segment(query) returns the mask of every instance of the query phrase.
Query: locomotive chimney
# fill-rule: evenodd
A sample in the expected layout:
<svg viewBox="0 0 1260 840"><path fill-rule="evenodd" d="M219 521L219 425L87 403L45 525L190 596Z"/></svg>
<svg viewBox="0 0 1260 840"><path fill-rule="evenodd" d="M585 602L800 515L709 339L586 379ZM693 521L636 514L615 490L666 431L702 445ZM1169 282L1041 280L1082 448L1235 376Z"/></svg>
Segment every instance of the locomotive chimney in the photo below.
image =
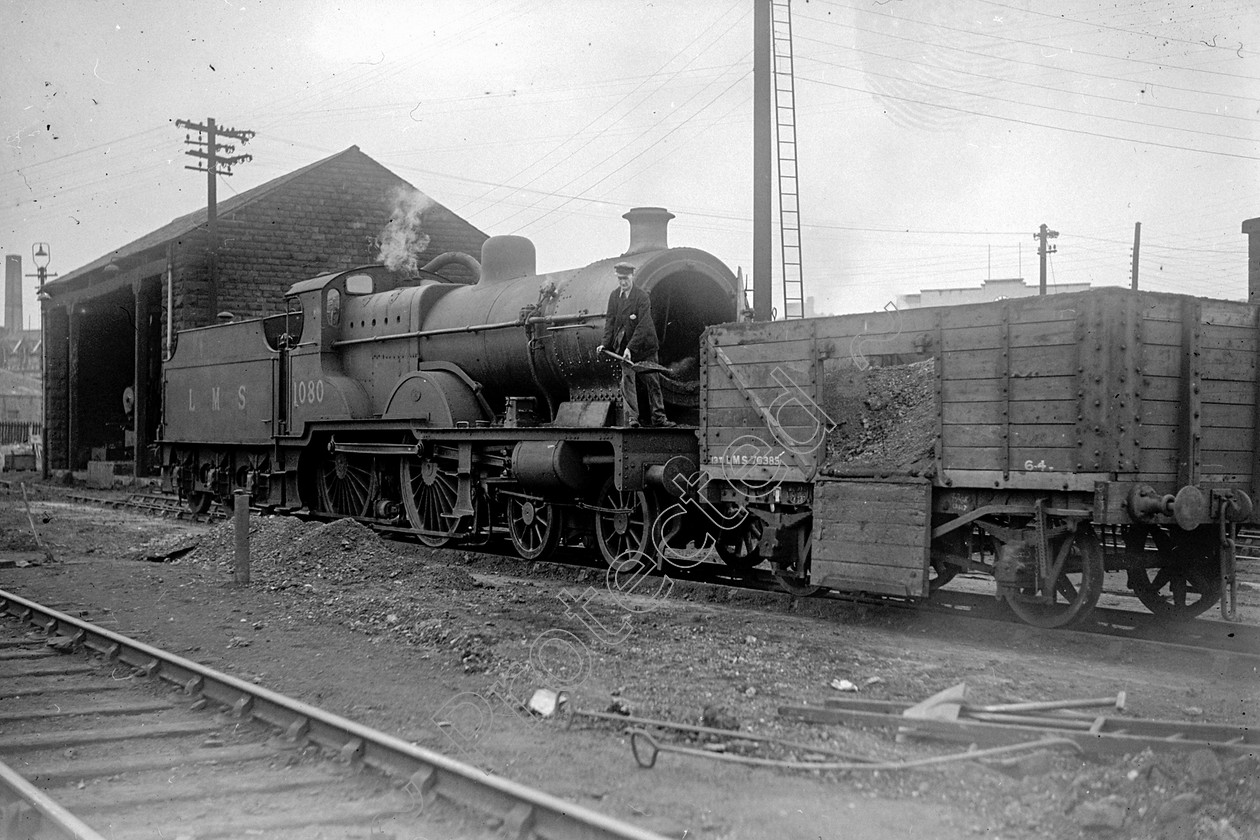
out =
<svg viewBox="0 0 1260 840"><path fill-rule="evenodd" d="M1260 217L1243 221L1241 231L1248 236L1248 303L1260 303Z"/></svg>
<svg viewBox="0 0 1260 840"><path fill-rule="evenodd" d="M667 231L668 221L676 217L664 208L656 207L636 207L622 216L630 223L631 232L630 245L625 256L651 251L667 249Z"/></svg>
<svg viewBox="0 0 1260 840"><path fill-rule="evenodd" d="M488 284L536 274L536 253L534 244L527 238L511 235L501 235L488 238L483 244L482 251L480 284Z"/></svg>

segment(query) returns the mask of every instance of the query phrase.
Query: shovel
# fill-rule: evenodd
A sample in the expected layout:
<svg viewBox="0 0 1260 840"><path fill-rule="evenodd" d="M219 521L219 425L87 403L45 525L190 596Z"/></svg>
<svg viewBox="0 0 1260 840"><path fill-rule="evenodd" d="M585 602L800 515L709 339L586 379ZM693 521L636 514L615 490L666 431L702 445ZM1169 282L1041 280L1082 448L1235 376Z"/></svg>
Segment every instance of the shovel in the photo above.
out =
<svg viewBox="0 0 1260 840"><path fill-rule="evenodd" d="M616 360L622 364L629 364L636 373L642 373L651 372L660 374L670 379L674 378L672 371L668 368L657 363L651 362L627 362L624 357L606 349L600 352Z"/></svg>

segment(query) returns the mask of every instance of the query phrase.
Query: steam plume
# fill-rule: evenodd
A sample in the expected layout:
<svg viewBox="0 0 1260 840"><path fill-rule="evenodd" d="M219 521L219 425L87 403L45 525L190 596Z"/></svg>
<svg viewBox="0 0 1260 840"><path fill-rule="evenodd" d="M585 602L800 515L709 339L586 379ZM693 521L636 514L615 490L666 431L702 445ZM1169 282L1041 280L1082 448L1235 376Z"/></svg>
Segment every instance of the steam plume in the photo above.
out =
<svg viewBox="0 0 1260 840"><path fill-rule="evenodd" d="M416 271L419 265L419 257L428 247L431 238L421 230L421 217L432 204L432 200L418 190L395 187L391 194L393 205L390 220L380 234L380 250L377 259L392 270Z"/></svg>

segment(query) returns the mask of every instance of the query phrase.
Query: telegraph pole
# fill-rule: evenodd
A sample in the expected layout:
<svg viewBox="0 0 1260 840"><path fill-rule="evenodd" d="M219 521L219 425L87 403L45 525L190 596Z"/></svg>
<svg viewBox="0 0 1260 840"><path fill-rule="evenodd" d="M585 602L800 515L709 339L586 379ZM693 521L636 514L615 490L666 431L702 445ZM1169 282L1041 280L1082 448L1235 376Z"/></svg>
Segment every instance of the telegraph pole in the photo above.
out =
<svg viewBox="0 0 1260 840"><path fill-rule="evenodd" d="M254 131L219 127L213 118L208 118L205 125L181 119L176 121L176 126L196 131L206 139L193 139L186 133L185 144L193 147L184 154L201 159L197 166L184 166L190 170L207 173L207 233L209 242L208 251L208 312L207 322L212 322L218 309L218 286L217 263L218 238L217 225L217 176L222 175L232 176L231 166L252 160L250 154L232 155L236 146L218 143L220 137L232 138L244 144L256 135Z"/></svg>
<svg viewBox="0 0 1260 840"><path fill-rule="evenodd" d="M753 200L753 259L752 282L754 321L769 321L772 317L772 224L773 178L771 166L772 147L773 91L772 87L773 65L773 12L770 0L754 0L754 31Z"/></svg>
<svg viewBox="0 0 1260 840"><path fill-rule="evenodd" d="M1131 289L1136 291L1138 288L1138 277L1141 222L1135 222L1135 228L1134 241L1132 253Z"/></svg>
<svg viewBox="0 0 1260 840"><path fill-rule="evenodd" d="M1034 239L1039 240L1038 252L1040 259L1040 277L1039 294L1043 296L1047 294L1047 254L1056 252L1057 248L1053 245L1047 245L1047 240L1059 237L1059 231L1050 230L1045 223L1040 225L1038 233L1033 234Z"/></svg>

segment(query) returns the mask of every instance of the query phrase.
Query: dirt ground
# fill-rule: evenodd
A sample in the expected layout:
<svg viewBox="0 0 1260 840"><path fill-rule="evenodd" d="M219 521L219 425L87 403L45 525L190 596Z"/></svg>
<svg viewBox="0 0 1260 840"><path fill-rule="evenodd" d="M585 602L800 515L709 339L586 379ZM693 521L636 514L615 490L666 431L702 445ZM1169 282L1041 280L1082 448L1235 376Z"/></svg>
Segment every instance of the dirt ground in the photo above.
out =
<svg viewBox="0 0 1260 840"><path fill-rule="evenodd" d="M1045 752L1004 766L968 761L925 770L823 772L747 766L662 752L653 770L637 767L624 726L576 717L569 726L522 711L535 689L568 687L572 708L731 728L877 759L923 758L959 749L922 740L898 744L887 731L796 723L780 718L777 708L841 695L831 684L847 679L860 697L916 701L965 680L976 703L1106 696L1125 689L1130 716L1247 724L1260 706L1260 686L1254 673L1221 672L1216 663L1003 631L951 633L914 612L678 583L664 592L659 578L646 581L630 596L608 588L604 573L386 541L349 520L323 525L279 518L252 519L250 585L233 583L231 522L209 527L75 505L35 492L31 518L55 561L35 550L22 497L0 491L0 587L469 762L556 795L671 836L711 838L1145 838L1235 840L1260 837L1260 763L1255 756L1140 754L1106 759ZM800 748L754 748L733 734L706 744L666 739L715 751L789 760L820 758Z"/></svg>

